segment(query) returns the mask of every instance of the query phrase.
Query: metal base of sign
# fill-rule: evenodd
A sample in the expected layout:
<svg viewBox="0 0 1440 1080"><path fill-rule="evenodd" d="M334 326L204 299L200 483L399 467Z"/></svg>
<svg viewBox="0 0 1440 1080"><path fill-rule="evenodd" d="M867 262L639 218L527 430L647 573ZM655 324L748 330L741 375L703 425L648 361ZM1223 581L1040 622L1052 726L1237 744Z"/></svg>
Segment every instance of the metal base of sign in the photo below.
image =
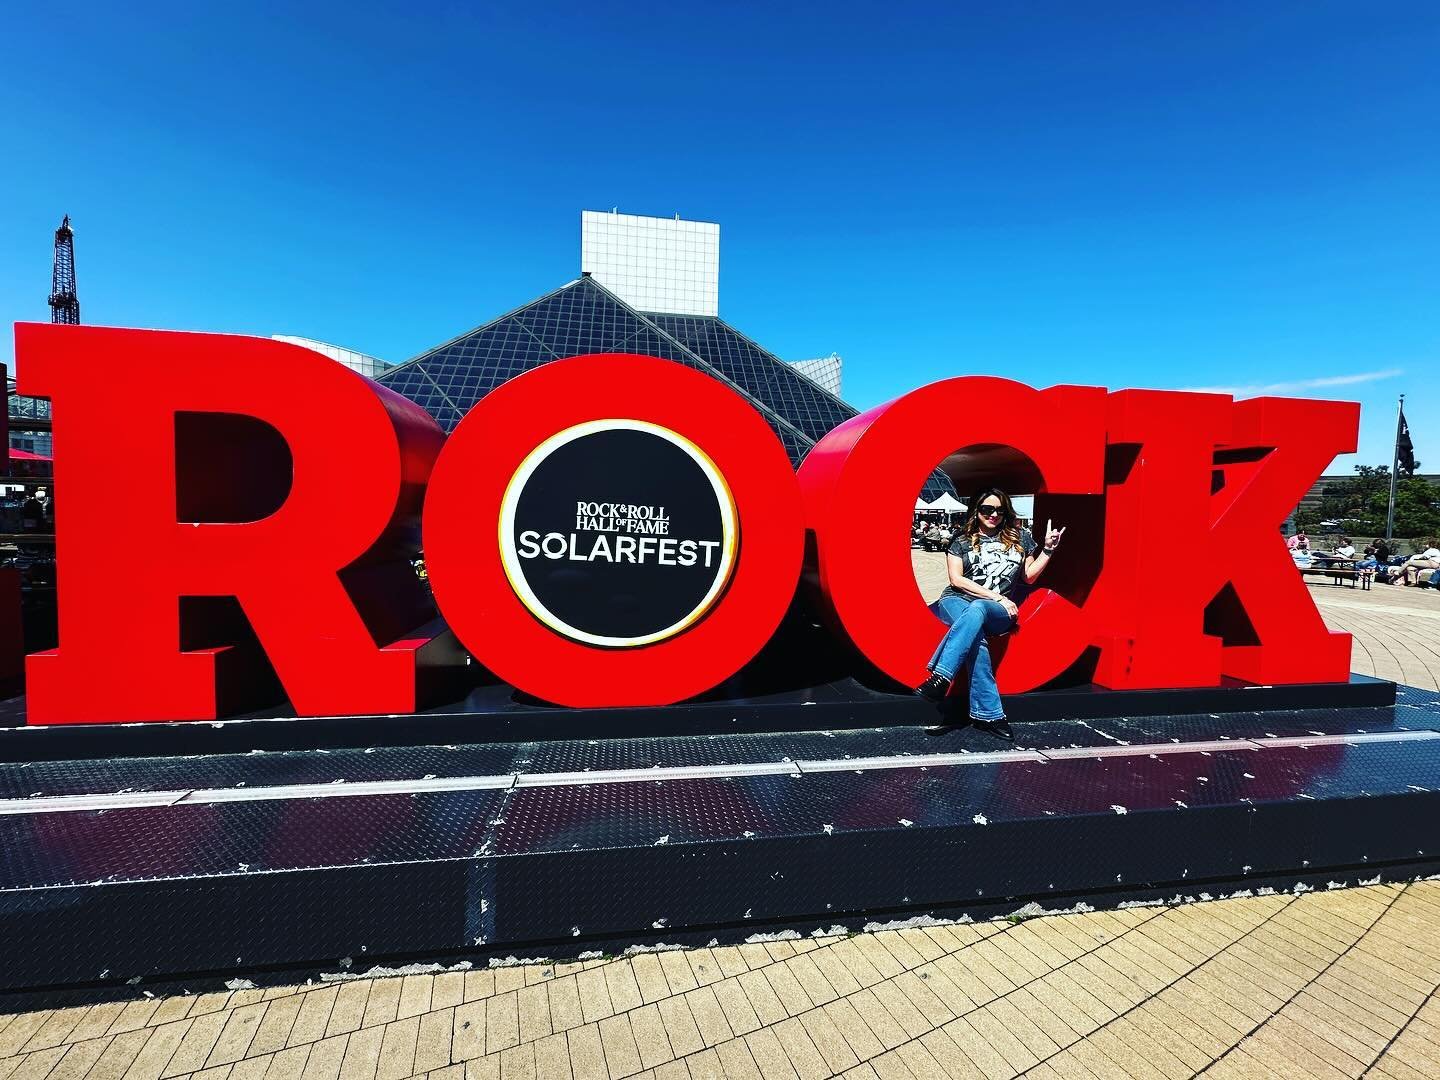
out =
<svg viewBox="0 0 1440 1080"><path fill-rule="evenodd" d="M463 742L161 757L35 759L0 766L0 990L65 994L123 984L207 986L237 977L274 982L400 963L483 964L496 957L574 957L583 952L849 928L923 918L988 917L1136 901L1174 902L1257 889L1404 879L1440 872L1440 693L1402 687L1394 705L1044 720L1016 726L1013 743L965 726L937 736L912 726L634 739Z"/></svg>
<svg viewBox="0 0 1440 1080"><path fill-rule="evenodd" d="M374 715L296 719L283 708L213 723L107 724L103 699L95 703L95 724L25 728L24 698L0 702L0 762L163 755L191 755L246 751L547 740L659 738L677 735L717 735L849 730L967 723L965 696L955 694L940 708L897 688L878 689L851 676L791 688L730 684L699 700L662 708L563 709L526 698L503 684L483 685L457 700L404 717ZM1089 684L1004 697L1008 719L1017 726L1067 720L1287 711L1316 707L1359 708L1387 707L1395 702L1395 683L1356 674L1346 683L1258 686L1231 680L1217 687L1116 692Z"/></svg>

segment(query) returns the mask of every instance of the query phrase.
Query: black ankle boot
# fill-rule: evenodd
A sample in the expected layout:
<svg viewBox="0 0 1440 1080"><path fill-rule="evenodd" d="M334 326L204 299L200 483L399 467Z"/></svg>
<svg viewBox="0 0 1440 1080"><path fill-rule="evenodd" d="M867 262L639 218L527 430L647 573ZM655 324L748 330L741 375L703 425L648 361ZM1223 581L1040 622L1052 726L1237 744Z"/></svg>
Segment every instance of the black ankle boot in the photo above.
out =
<svg viewBox="0 0 1440 1080"><path fill-rule="evenodd" d="M997 720L989 720L971 716L969 719L972 726L979 730L1009 741L1014 741L1014 734L1007 720L1003 717Z"/></svg>
<svg viewBox="0 0 1440 1080"><path fill-rule="evenodd" d="M945 698L949 691L952 681L937 673L933 673L913 691L923 699L934 704L940 704Z"/></svg>

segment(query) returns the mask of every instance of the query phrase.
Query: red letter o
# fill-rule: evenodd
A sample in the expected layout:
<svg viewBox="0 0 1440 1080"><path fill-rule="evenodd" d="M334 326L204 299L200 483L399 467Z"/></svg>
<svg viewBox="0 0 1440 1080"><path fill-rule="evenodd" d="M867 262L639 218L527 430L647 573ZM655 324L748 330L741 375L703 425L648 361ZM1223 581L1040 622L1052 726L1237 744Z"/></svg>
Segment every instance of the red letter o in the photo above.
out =
<svg viewBox="0 0 1440 1080"><path fill-rule="evenodd" d="M504 383L481 400L450 435L432 473L424 515L424 547L435 598L448 623L478 661L503 680L540 699L571 707L662 705L688 698L715 686L748 662L774 633L792 598L802 558L803 530L798 485L785 451L758 412L719 381L668 360L624 354L595 354L552 362ZM674 636L634 648L608 648L570 639L546 626L520 598L504 571L498 525L509 484L535 449L553 436L584 424L615 419L653 425L681 435L708 457L731 491L740 541L727 589L702 618Z"/></svg>

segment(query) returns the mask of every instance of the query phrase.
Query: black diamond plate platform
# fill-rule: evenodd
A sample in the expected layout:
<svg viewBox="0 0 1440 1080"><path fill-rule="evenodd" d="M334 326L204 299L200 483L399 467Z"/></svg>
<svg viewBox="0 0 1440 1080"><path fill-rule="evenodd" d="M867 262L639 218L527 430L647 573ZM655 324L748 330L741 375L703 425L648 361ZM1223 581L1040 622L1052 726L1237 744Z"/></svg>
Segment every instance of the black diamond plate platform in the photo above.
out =
<svg viewBox="0 0 1440 1080"><path fill-rule="evenodd" d="M415 960L445 963L503 955L558 957L637 944L720 939L903 920L1230 894L1242 890L1415 877L1440 871L1440 694L1402 687L1392 704L1052 719L1017 725L1014 743L966 727L933 736L916 726L637 738L453 741L416 745L357 743L307 750L250 746L230 752L122 757L39 755L20 760L16 748L47 733L8 732L0 774L0 991L13 992L301 969L339 970ZM232 725L239 732L289 724L307 732L313 722L269 720Z"/></svg>
<svg viewBox="0 0 1440 1080"><path fill-rule="evenodd" d="M562 709L525 699L506 685L479 686L460 701L403 717L376 715L296 719L283 708L212 723L107 724L102 700L96 703L96 724L26 727L23 697L0 702L0 762L152 755L189 755L261 750L502 743L530 740L636 740L701 735L872 730L966 719L965 701L952 699L942 710L904 691L879 690L849 677L814 685L764 693L738 693L661 708ZM1378 707L1395 703L1395 683L1355 674L1347 684L1258 686L1232 681L1215 688L1116 692L1088 685L1006 696L1009 720L1028 728L1047 722L1080 720L1293 711L1315 707Z"/></svg>

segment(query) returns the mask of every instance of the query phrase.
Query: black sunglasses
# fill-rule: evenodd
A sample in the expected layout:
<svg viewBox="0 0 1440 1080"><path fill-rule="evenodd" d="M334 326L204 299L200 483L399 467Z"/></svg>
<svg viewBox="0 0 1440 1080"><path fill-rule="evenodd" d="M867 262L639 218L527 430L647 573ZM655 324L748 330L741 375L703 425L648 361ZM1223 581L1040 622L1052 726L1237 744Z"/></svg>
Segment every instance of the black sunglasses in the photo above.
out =
<svg viewBox="0 0 1440 1080"><path fill-rule="evenodd" d="M988 516L1003 514L1003 505L981 505L978 510L979 516Z"/></svg>

